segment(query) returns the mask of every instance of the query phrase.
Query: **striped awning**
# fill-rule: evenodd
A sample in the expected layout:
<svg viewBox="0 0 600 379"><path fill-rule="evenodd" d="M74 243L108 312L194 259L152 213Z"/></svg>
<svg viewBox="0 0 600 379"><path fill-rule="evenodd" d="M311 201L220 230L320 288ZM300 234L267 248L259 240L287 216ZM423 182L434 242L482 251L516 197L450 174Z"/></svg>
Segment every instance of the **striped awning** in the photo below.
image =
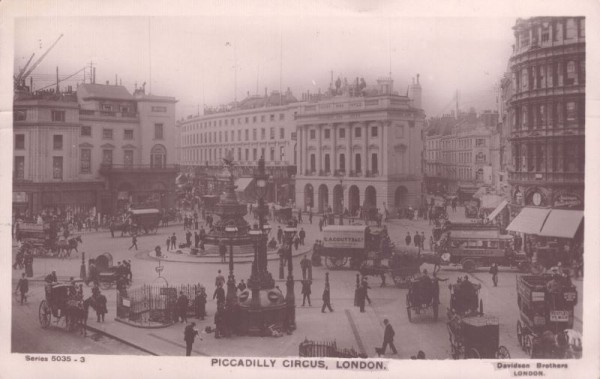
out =
<svg viewBox="0 0 600 379"><path fill-rule="evenodd" d="M583 220L583 211L575 210L571 210L553 209L547 218L539 234L541 236L564 238L573 238L577 231Z"/></svg>
<svg viewBox="0 0 600 379"><path fill-rule="evenodd" d="M521 211L512 221L507 228L507 230L529 234L533 234L537 235L540 233L548 215L550 213L550 209L542 208L524 207Z"/></svg>

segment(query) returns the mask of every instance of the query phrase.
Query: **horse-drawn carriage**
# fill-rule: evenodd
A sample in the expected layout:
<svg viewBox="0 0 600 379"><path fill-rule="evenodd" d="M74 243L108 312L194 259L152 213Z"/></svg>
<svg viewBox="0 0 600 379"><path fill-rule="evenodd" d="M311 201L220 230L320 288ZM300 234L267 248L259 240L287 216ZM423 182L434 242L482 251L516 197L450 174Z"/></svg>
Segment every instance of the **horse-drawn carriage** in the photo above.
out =
<svg viewBox="0 0 600 379"><path fill-rule="evenodd" d="M65 283L50 283L45 285L45 299L40 303L39 312L39 320L42 328L46 329L52 324L53 318L56 325L62 322L67 331L73 331L84 325L87 313L83 298L81 291L74 282L69 282Z"/></svg>
<svg viewBox="0 0 600 379"><path fill-rule="evenodd" d="M409 252L399 251L393 253L391 258L381 259L378 252L371 252L367 254L367 258L362 264L359 271L364 276L370 275L377 276L384 274L390 274L396 287L406 287L410 282L420 271L420 267L423 261L418 254Z"/></svg>
<svg viewBox="0 0 600 379"><path fill-rule="evenodd" d="M517 300L520 312L520 319L517 323L517 336L520 346L533 358L579 358L581 354L581 335L573 329L574 317L574 308L577 303L577 290L568 277L556 274L547 274L543 275L525 275L517 277L517 290L518 296Z"/></svg>
<svg viewBox="0 0 600 379"><path fill-rule="evenodd" d="M453 358L477 359L484 358L506 359L511 357L506 347L499 344L499 321L497 317L483 314L483 302L479 297L480 285L472 283L466 278L458 283L449 285L451 295L447 326L451 347L451 354Z"/></svg>
<svg viewBox="0 0 600 379"><path fill-rule="evenodd" d="M159 209L149 208L147 209L133 209L128 212L127 217L118 222L111 222L110 229L113 233L117 231L121 232L121 237L127 234L131 235L156 233L158 229L159 225L163 218L162 212Z"/></svg>
<svg viewBox="0 0 600 379"><path fill-rule="evenodd" d="M293 218L293 208L289 207L277 207L277 205L273 211L273 217L278 223L287 225Z"/></svg>
<svg viewBox="0 0 600 379"><path fill-rule="evenodd" d="M368 259L369 254L375 254L379 260L389 257L393 248L392 244L387 233L387 229L373 226L361 225L328 225L323 228L323 243L319 251L319 255L325 258L325 263L328 268L333 269L342 269L349 261L351 269L360 269L364 261Z"/></svg>
<svg viewBox="0 0 600 379"><path fill-rule="evenodd" d="M42 224L30 223L19 223L19 238L22 242L23 249L30 251L34 256L47 257L60 257L58 258L70 257L73 250L78 251L78 245L83 242L81 236L72 236L69 238L58 238L58 227L56 223L51 222Z"/></svg>
<svg viewBox="0 0 600 379"><path fill-rule="evenodd" d="M127 280L125 272L117 266L113 266L113 256L109 253L104 253L94 259L90 259L90 266L89 275L85 283L90 286L97 284L101 289L106 290L110 289L113 285L129 287L131 284L129 280Z"/></svg>
<svg viewBox="0 0 600 379"><path fill-rule="evenodd" d="M406 308L409 321L412 322L412 311L416 314L421 314L430 309L432 310L434 321L437 321L440 301L439 300L439 289L438 284L434 281L437 279L431 279L429 276L425 275L410 280L408 292L406 296Z"/></svg>

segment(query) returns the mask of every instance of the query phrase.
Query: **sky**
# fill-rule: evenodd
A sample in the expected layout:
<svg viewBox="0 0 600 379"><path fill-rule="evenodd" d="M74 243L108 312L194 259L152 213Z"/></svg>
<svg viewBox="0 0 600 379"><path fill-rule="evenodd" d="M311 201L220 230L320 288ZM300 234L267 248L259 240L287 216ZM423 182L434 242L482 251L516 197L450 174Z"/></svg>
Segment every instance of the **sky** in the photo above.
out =
<svg viewBox="0 0 600 379"><path fill-rule="evenodd" d="M60 78L76 73L92 62L96 70L96 83L115 83L115 77L132 92L136 83L140 86L146 81L146 89L154 94L177 97L177 118L194 114L205 105L215 106L244 98L248 92L252 94L289 88L299 100L303 92L325 91L329 85L331 74L352 80L356 77L364 77L368 84L373 84L377 78L392 74L395 90L403 95L412 79L419 73L423 92L423 106L428 117L434 117L455 109L454 95L458 90L460 109L496 109L497 85L506 68L512 49L515 18L467 17L400 17L364 12L310 16L297 15L248 17L238 14L226 14L211 16L175 17L32 17L15 19L14 68L17 73L25 64L33 52L36 60L62 34L63 38L32 73L35 89L50 85L55 81L57 65ZM84 79L82 71L60 85L74 85Z"/></svg>

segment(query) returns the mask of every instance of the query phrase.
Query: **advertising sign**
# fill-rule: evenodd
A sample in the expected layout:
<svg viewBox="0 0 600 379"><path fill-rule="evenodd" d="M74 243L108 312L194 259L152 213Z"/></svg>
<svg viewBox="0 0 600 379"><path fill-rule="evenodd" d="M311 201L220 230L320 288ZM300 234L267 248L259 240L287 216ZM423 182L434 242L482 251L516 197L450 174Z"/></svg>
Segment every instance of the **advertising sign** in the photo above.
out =
<svg viewBox="0 0 600 379"><path fill-rule="evenodd" d="M327 230L323 229L323 247L328 248L346 248L361 249L365 248L365 228L355 228L346 230L339 228L335 229Z"/></svg>

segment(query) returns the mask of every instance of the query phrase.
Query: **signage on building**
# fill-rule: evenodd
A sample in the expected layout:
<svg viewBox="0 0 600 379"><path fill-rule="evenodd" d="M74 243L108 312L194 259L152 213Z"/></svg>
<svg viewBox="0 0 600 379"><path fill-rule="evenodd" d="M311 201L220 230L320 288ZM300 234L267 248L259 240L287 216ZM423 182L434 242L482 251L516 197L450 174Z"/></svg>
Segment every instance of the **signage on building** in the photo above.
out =
<svg viewBox="0 0 600 379"><path fill-rule="evenodd" d="M28 202L28 196L26 192L13 192L13 202L18 203L24 203Z"/></svg>
<svg viewBox="0 0 600 379"><path fill-rule="evenodd" d="M323 229L323 247L328 248L354 248L361 249L365 247L365 230L361 229L353 228L353 230L341 230L338 228L330 230Z"/></svg>
<svg viewBox="0 0 600 379"><path fill-rule="evenodd" d="M579 196L572 194L561 194L556 197L556 198L554 202L554 207L579 207L583 204Z"/></svg>

